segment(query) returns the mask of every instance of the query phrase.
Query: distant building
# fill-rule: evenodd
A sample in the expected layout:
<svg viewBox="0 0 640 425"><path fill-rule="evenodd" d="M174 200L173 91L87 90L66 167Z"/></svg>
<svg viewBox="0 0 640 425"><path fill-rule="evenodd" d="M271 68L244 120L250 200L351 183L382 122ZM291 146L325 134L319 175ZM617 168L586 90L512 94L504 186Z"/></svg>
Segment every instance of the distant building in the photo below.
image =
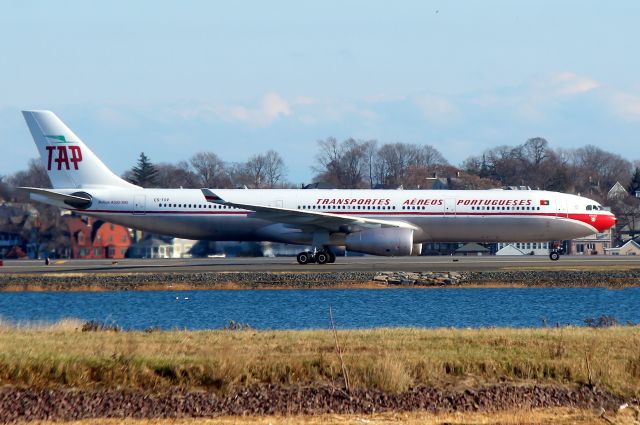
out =
<svg viewBox="0 0 640 425"><path fill-rule="evenodd" d="M468 243L459 248L455 250L454 255L459 256L477 256L488 255L492 252L487 248L477 243L471 242L473 243Z"/></svg>
<svg viewBox="0 0 640 425"><path fill-rule="evenodd" d="M465 243L453 242L427 242L422 244L422 255L453 255L458 248L462 247Z"/></svg>
<svg viewBox="0 0 640 425"><path fill-rule="evenodd" d="M514 242L508 243L502 242L497 244L497 250L495 255L549 255L549 242Z"/></svg>
<svg viewBox="0 0 640 425"><path fill-rule="evenodd" d="M24 203L2 202L0 205L0 258L20 258L29 253L34 258L36 254L32 251L37 251L36 243L30 245L30 239L37 234L37 229L40 223L38 211L31 204Z"/></svg>
<svg viewBox="0 0 640 425"><path fill-rule="evenodd" d="M627 190L624 187L620 182L616 182L613 186L608 192L607 197L609 199L618 199L625 198L628 194Z"/></svg>
<svg viewBox="0 0 640 425"><path fill-rule="evenodd" d="M572 255L604 255L612 246L612 233L610 228L608 231L591 235L581 238L579 238L568 241L567 248L567 254Z"/></svg>
<svg viewBox="0 0 640 425"><path fill-rule="evenodd" d="M5 232L0 232L0 258L21 258L27 255L22 248L24 242L19 234L15 233Z"/></svg>
<svg viewBox="0 0 640 425"><path fill-rule="evenodd" d="M638 235L640 235L640 217L637 216L632 218L629 223L623 226L618 230L620 237L623 242L628 240L633 239Z"/></svg>
<svg viewBox="0 0 640 425"><path fill-rule="evenodd" d="M639 244L633 240L630 240L620 247L610 248L606 249L606 253L610 255L629 256L636 256L640 255L640 244Z"/></svg>
<svg viewBox="0 0 640 425"><path fill-rule="evenodd" d="M190 258L192 248L197 241L187 239L175 238L158 235L147 235L146 237L132 245L129 251L129 257L134 258Z"/></svg>
<svg viewBox="0 0 640 425"><path fill-rule="evenodd" d="M69 239L71 247L71 258L82 258L86 259L105 258L121 259L125 257L131 244L131 237L127 228L122 226L88 217L73 215L67 215L62 218L67 225L69 232Z"/></svg>
<svg viewBox="0 0 640 425"><path fill-rule="evenodd" d="M434 177L429 177L425 179L425 184L419 188L427 190L446 190L450 188L451 183L451 179L444 178L438 177L434 175Z"/></svg>

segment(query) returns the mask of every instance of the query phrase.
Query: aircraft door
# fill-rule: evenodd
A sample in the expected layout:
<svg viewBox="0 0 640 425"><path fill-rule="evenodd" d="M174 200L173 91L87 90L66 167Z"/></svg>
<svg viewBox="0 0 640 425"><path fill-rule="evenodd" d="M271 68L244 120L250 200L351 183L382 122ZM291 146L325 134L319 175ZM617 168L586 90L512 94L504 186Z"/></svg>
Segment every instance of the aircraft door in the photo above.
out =
<svg viewBox="0 0 640 425"><path fill-rule="evenodd" d="M455 217L456 213L456 200L452 198L447 198L445 199L444 200L444 210L445 216L450 217Z"/></svg>
<svg viewBox="0 0 640 425"><path fill-rule="evenodd" d="M557 209L556 216L559 218L567 218L568 214L567 201L562 199L557 199L556 202Z"/></svg>
<svg viewBox="0 0 640 425"><path fill-rule="evenodd" d="M146 195L134 195L133 210L133 214L136 215L144 215L146 211Z"/></svg>

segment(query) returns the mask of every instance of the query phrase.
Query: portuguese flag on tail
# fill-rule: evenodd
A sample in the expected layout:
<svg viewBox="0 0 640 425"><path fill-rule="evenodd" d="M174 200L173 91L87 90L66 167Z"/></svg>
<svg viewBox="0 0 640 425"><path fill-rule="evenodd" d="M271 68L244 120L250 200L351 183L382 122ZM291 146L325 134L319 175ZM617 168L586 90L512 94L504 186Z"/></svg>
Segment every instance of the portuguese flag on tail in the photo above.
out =
<svg viewBox="0 0 640 425"><path fill-rule="evenodd" d="M540 205L546 206L550 205L550 201L548 200L540 200Z"/></svg>

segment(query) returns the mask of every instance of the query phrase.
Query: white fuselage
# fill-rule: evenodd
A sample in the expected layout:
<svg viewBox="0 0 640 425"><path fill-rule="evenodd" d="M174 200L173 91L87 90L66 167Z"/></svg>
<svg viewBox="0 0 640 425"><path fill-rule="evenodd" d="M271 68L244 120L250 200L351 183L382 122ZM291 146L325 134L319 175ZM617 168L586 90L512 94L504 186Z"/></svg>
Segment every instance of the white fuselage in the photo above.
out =
<svg viewBox="0 0 640 425"><path fill-rule="evenodd" d="M283 208L407 222L417 227L413 237L414 243L467 241L488 242L548 241L583 237L607 229L615 223L615 218L610 212L595 208L597 202L579 196L546 191L524 190L375 190L303 189L261 190L243 189L217 189L216 194L234 202ZM130 227L157 233L192 239L247 241L267 241L302 244L312 244L314 234L289 225L252 217L252 212L206 201L199 189L82 189L80 190L91 195L92 202L89 208L78 210L57 201L43 200L48 203ZM345 234L336 232L331 235L327 245L343 245ZM59 190L69 195L79 190Z"/></svg>
<svg viewBox="0 0 640 425"><path fill-rule="evenodd" d="M289 189L285 190L237 189L144 189L118 177L51 111L31 110L22 112L43 164L52 183L53 189L24 187L32 199L141 230L190 239L248 241L268 241L312 245L311 255L305 252L298 254L298 262L302 264L313 261L323 264L336 258L324 247L342 245L353 251L378 255L408 255L421 252L418 244L429 241L456 242L534 242L578 238L608 229L615 224L615 217L592 200L577 196L545 191L475 190L466 191L444 190L355 190Z"/></svg>

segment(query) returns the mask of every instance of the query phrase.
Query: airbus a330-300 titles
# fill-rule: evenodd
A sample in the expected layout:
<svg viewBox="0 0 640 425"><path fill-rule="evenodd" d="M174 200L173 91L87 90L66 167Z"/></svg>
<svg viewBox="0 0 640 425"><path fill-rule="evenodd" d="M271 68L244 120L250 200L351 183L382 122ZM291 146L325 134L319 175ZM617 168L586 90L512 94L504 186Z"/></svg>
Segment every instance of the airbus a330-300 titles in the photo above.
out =
<svg viewBox="0 0 640 425"><path fill-rule="evenodd" d="M31 199L133 228L182 238L223 241L269 241L311 246L312 250L301 252L297 257L299 264L314 262L322 264L335 261L331 246L343 246L349 251L386 256L419 255L423 242L539 242L579 238L610 229L616 222L615 216L593 200L574 195L545 191L467 190L376 190L304 189L149 189L131 184L116 175L51 111L22 111L52 184L52 189L26 187ZM558 259L558 252L551 251L551 259Z"/></svg>

